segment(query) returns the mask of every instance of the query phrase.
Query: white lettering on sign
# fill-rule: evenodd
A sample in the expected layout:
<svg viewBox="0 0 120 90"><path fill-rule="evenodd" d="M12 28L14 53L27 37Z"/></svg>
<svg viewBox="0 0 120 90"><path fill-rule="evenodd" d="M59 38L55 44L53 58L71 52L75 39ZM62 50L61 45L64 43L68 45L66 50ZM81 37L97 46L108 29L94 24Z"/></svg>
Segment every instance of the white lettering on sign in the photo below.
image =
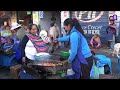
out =
<svg viewBox="0 0 120 90"><path fill-rule="evenodd" d="M84 34L87 34L87 30L84 30Z"/></svg>
<svg viewBox="0 0 120 90"><path fill-rule="evenodd" d="M79 13L76 11L74 14L75 14L74 16L79 19L82 22L88 23L88 22L95 22L96 20L100 19L104 13L104 11L100 11L99 14L97 15L97 11L80 11ZM86 18L82 18L84 15L87 15ZM78 15L77 15L78 14ZM83 20L82 20L83 19Z"/></svg>
<svg viewBox="0 0 120 90"><path fill-rule="evenodd" d="M94 35L95 34L99 34L100 36L100 30L101 30L103 26L95 26L90 25L86 26L82 26L82 30L83 29L85 34L90 34Z"/></svg>
<svg viewBox="0 0 120 90"><path fill-rule="evenodd" d="M80 11L79 13L79 17L77 18L81 19L82 19L82 15L87 13L89 11ZM75 16L77 17L77 12L75 13L76 15Z"/></svg>
<svg viewBox="0 0 120 90"><path fill-rule="evenodd" d="M96 26L88 25L88 29L92 29L101 30L102 26Z"/></svg>
<svg viewBox="0 0 120 90"><path fill-rule="evenodd" d="M84 30L84 34L91 34L92 35L96 34L100 35L100 34L99 30Z"/></svg>
<svg viewBox="0 0 120 90"><path fill-rule="evenodd" d="M80 11L79 13L79 17L77 18L82 19L82 16L85 14L87 14L87 18L85 19L94 19L96 15L96 11ZM77 17L77 12L75 12L75 13Z"/></svg>

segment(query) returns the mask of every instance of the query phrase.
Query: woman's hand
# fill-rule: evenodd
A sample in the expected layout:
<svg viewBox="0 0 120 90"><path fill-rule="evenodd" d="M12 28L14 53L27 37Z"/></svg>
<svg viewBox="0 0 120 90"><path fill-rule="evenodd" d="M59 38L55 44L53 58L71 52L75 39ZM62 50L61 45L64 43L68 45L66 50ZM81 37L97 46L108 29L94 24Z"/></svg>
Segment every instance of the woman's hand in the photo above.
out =
<svg viewBox="0 0 120 90"><path fill-rule="evenodd" d="M22 59L23 62L26 62L26 60L24 56Z"/></svg>

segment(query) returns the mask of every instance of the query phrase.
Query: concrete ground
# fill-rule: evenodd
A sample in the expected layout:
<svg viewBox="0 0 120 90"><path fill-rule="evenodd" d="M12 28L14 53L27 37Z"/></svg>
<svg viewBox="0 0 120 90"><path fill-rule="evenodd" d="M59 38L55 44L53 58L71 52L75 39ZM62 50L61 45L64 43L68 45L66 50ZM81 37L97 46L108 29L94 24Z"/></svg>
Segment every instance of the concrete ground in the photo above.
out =
<svg viewBox="0 0 120 90"><path fill-rule="evenodd" d="M112 57L112 54L113 50L110 50L105 46L100 49L94 49L96 54L101 54L105 55L111 59L112 65L112 72L113 76L117 79L120 79L120 74L117 69L116 66L117 68L117 62L118 64L117 59L116 55L115 57ZM0 67L0 79L11 79L10 71L9 68L4 67ZM70 50L68 49L70 48L61 48L63 49L59 49L54 52L54 53L58 53L63 50L66 51ZM92 48L92 50L93 50L93 49ZM119 71L120 71L120 70L119 69Z"/></svg>

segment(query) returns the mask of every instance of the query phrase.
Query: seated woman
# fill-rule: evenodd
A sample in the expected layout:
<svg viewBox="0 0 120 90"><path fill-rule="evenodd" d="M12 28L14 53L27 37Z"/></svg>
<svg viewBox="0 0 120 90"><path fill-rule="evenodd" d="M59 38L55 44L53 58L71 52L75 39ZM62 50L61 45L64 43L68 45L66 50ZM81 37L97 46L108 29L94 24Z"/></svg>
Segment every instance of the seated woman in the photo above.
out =
<svg viewBox="0 0 120 90"><path fill-rule="evenodd" d="M100 38L98 34L96 34L91 38L90 43L90 44L92 47L99 48L101 47L101 42Z"/></svg>
<svg viewBox="0 0 120 90"><path fill-rule="evenodd" d="M30 62L31 62L36 59L34 57L37 53L42 52L47 52L49 48L48 43L49 42L45 42L41 39L43 38L39 38L41 37L37 35L38 31L38 29L37 25L33 24L30 24L28 28L29 28L29 33L25 35L21 42L21 47L22 61L27 63Z"/></svg>

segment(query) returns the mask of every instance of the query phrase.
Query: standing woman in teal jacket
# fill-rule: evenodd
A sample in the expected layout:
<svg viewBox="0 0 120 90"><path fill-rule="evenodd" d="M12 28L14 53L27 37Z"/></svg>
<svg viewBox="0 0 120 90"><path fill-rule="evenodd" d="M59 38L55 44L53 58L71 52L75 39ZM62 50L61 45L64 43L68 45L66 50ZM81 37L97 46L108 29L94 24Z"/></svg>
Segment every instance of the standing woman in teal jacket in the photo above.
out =
<svg viewBox="0 0 120 90"><path fill-rule="evenodd" d="M90 48L89 47L87 41L85 37L84 32L80 25L80 24L77 19L75 19L69 18L65 20L64 23L64 27L68 34L67 36L61 38L57 38L57 40L54 40L60 42L70 41L70 55L68 59L68 63L69 61L72 65L72 68L75 73L76 74L66 77L69 79L90 79L90 72L92 67L93 61L93 59Z"/></svg>

